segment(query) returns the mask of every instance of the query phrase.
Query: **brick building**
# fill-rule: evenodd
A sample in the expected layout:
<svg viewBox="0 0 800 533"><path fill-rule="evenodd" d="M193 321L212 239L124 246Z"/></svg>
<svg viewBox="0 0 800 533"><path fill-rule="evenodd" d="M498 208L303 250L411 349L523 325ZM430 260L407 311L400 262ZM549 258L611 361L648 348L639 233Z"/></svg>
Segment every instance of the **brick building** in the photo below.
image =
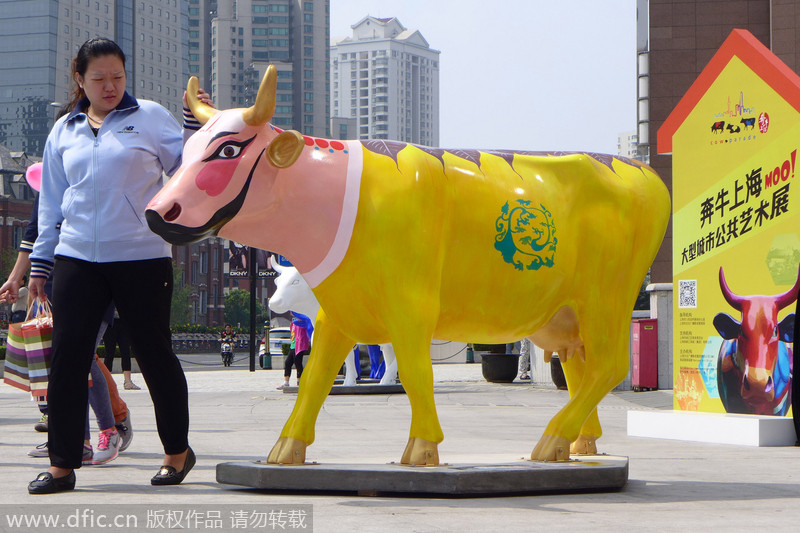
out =
<svg viewBox="0 0 800 533"><path fill-rule="evenodd" d="M792 69L797 73L800 66L800 3L796 0L637 0L638 24L638 70L639 126L638 131L640 155L649 155L651 166L660 174L668 188L672 191L672 166L671 155L658 155L656 139L658 130L680 100L733 29L739 28L748 30ZM653 282L672 282L672 228L670 224L663 244L653 265L651 276Z"/></svg>

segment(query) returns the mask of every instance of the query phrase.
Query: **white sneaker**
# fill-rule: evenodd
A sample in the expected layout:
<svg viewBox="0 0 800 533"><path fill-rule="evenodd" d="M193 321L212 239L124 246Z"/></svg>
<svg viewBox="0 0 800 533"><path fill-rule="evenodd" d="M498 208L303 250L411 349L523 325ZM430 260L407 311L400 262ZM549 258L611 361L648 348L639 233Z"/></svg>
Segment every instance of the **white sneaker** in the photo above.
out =
<svg viewBox="0 0 800 533"><path fill-rule="evenodd" d="M39 445L26 454L31 457L42 458L49 457L49 451L47 442Z"/></svg>
<svg viewBox="0 0 800 533"><path fill-rule="evenodd" d="M82 465L92 465L93 455L93 450L91 445L84 444L82 460Z"/></svg>
<svg viewBox="0 0 800 533"><path fill-rule="evenodd" d="M116 427L113 427L102 431L98 435L98 444L93 456L92 461L92 465L100 465L111 461L117 457L122 442Z"/></svg>
<svg viewBox="0 0 800 533"><path fill-rule="evenodd" d="M123 452L129 447L133 437L133 429L130 420L130 413L122 421L115 424L115 426L120 436L121 442L119 452Z"/></svg>

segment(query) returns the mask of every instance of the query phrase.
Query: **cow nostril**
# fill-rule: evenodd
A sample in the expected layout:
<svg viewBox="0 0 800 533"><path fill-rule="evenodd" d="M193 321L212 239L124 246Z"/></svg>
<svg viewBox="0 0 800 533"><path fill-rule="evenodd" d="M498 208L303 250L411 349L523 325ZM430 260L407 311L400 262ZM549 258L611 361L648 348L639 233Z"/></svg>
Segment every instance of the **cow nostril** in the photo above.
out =
<svg viewBox="0 0 800 533"><path fill-rule="evenodd" d="M181 208L179 204L175 203L167 212L164 216L164 220L168 222L172 222L180 216L181 212Z"/></svg>
<svg viewBox="0 0 800 533"><path fill-rule="evenodd" d="M743 385L744 389L749 391L750 389L750 385L746 375L743 379Z"/></svg>
<svg viewBox="0 0 800 533"><path fill-rule="evenodd" d="M764 391L765 393L769 393L772 392L773 388L773 380L771 376L770 376L767 381Z"/></svg>

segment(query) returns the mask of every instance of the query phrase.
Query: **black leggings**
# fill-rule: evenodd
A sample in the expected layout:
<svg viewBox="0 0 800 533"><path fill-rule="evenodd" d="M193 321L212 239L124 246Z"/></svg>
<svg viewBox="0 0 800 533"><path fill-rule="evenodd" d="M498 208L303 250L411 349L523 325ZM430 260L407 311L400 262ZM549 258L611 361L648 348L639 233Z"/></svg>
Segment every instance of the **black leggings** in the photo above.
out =
<svg viewBox="0 0 800 533"><path fill-rule="evenodd" d="M303 369L303 357L309 353L309 351L305 350L296 355L294 349L290 349L289 354L285 360L284 369L284 378L290 378L292 366L295 366L297 371L297 378L300 379Z"/></svg>
<svg viewBox="0 0 800 533"><path fill-rule="evenodd" d="M187 450L189 418L187 384L180 363L172 350L169 323L173 277L171 260L167 258L106 263L96 263L56 256L53 287L54 317L52 363L48 389L49 411L48 445L51 465L64 468L81 468L86 409L88 395L87 378L95 346L96 334L106 310L113 299L122 320L127 324L137 360L153 401L158 433L166 454L178 454Z"/></svg>

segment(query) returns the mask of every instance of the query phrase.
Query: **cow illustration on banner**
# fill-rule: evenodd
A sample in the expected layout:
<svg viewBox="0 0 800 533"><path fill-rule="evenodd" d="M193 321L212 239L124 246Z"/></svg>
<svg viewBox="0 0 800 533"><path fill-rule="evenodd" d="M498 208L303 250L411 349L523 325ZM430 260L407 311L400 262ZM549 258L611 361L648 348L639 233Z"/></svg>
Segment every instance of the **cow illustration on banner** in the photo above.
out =
<svg viewBox="0 0 800 533"><path fill-rule="evenodd" d="M337 141L307 136L269 124L275 108L276 68L268 67L252 108L219 111L191 97L196 91L197 79L190 80L188 92L192 112L205 125L186 143L182 166L146 209L150 229L176 244L216 235L286 255L308 283L321 307L316 319L313 353L303 374L295 406L266 460L270 463L305 463L307 447L314 441L316 419L345 357L355 343L394 345L399 374L411 406L410 434L400 462L411 465L439 465L438 444L444 439L434 401L430 346L432 338L498 344L526 337L546 351L559 353L570 390L570 400L550 421L530 457L535 460L568 460L571 453L594 454L602 432L596 409L603 397L627 375L631 311L643 280L663 239L670 212L669 193L659 176L646 164L619 157L587 153L553 154L529 152L437 149L392 141ZM497 250L498 216L511 232L515 251ZM501 206L509 205L507 222Z"/></svg>
<svg viewBox="0 0 800 533"><path fill-rule="evenodd" d="M777 313L795 303L800 285L800 271L794 286L789 290L776 296L740 296L732 292L727 285L722 266L719 272L719 284L725 299L735 310L741 312L741 321L726 313L718 313L713 320L714 326L724 340L720 348L717 367L717 384L720 398L726 411L730 413L759 414L785 416L791 405L791 384L793 372L792 351L795 316L792 312L779 321Z"/></svg>

